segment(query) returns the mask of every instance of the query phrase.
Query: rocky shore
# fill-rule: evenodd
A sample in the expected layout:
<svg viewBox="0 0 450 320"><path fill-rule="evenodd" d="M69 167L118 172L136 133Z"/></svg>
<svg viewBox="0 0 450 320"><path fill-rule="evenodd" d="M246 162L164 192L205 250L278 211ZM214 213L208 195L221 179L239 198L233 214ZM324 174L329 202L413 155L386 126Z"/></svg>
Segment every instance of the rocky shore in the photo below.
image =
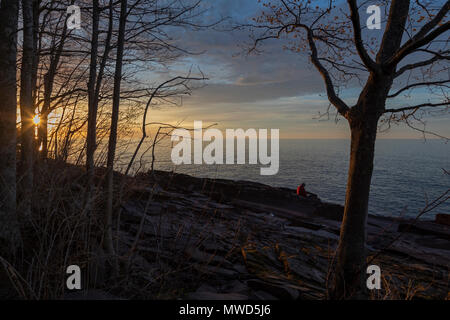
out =
<svg viewBox="0 0 450 320"><path fill-rule="evenodd" d="M125 187L126 193L122 202L117 234L119 253L124 259L130 275L127 280L129 291L125 298L191 299L324 299L328 271L339 236L340 221L343 211L342 206L320 202L319 198L312 200L302 200L297 197L294 190L273 187L253 182L195 178L187 175L164 172L156 172L127 179ZM371 297L379 299L449 299L450 231L448 225L425 221L412 224L413 220L388 218L370 215L368 222L368 248L370 262L380 266L382 273L382 290L371 292Z"/></svg>

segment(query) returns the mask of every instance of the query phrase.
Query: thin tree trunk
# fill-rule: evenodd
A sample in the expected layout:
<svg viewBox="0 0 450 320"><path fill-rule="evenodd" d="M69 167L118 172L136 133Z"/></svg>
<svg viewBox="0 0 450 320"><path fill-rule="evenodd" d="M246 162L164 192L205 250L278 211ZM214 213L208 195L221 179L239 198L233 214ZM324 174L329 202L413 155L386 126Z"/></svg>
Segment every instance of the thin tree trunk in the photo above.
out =
<svg viewBox="0 0 450 320"><path fill-rule="evenodd" d="M115 151L117 142L117 136L119 112L120 100L120 91L122 75L122 67L124 46L127 6L127 0L121 0L121 6L119 28L115 73L114 80L113 103L112 116L108 148L107 167L107 209L105 219L105 246L107 251L110 255L114 254L112 235L112 224L113 202L113 191L114 185L113 180Z"/></svg>
<svg viewBox="0 0 450 320"><path fill-rule="evenodd" d="M67 25L68 24L64 23L63 30L61 36L61 40L59 44L54 53L51 57L50 64L48 72L44 75L44 101L43 106L41 112L40 124L39 129L39 144L42 144L42 149L40 154L42 159L46 159L48 156L48 116L51 110L51 97L53 90L53 86L56 73L65 42L67 31Z"/></svg>
<svg viewBox="0 0 450 320"><path fill-rule="evenodd" d="M94 159L96 147L96 136L97 114L97 106L95 102L95 88L97 69L98 42L99 16L99 0L93 0L92 27L91 52L90 63L90 69L88 87L88 124L87 137L86 158L87 180L87 189L86 200L89 208L93 197L92 191L94 187Z"/></svg>
<svg viewBox="0 0 450 320"><path fill-rule="evenodd" d="M77 108L78 100L78 96L74 104L71 117L67 128L67 132L65 137L64 144L62 150L61 160L65 162L67 162L68 155L71 138L74 132L72 129L73 124Z"/></svg>
<svg viewBox="0 0 450 320"><path fill-rule="evenodd" d="M111 42L113 29L114 19L114 9L113 0L110 0L109 5L109 16L108 29L105 41L104 49L104 53L101 60L100 64L94 92L94 105L98 107L98 103L100 91L104 74L104 70L106 66L106 63L109 57L109 54L111 50Z"/></svg>
<svg viewBox="0 0 450 320"><path fill-rule="evenodd" d="M40 4L40 0L34 0L33 3L33 50L35 54L33 55L32 72L32 87L33 103L36 107L36 101L38 92L37 87L38 71L39 59L38 42L39 38L39 34Z"/></svg>
<svg viewBox="0 0 450 320"><path fill-rule="evenodd" d="M18 2L15 0L2 0L0 10L0 95L2 102L0 105L0 250L5 250L11 254L15 252L20 243L20 234L16 210L16 117L17 113L16 80L17 33L18 17Z"/></svg>
<svg viewBox="0 0 450 320"><path fill-rule="evenodd" d="M34 116L33 91L32 84L33 58L34 54L33 49L33 0L22 0L23 24L23 51L22 58L20 100L21 122L21 144L22 160L21 171L22 191L20 204L22 214L27 218L31 213L31 199L33 188L34 143L34 124L33 120Z"/></svg>
<svg viewBox="0 0 450 320"><path fill-rule="evenodd" d="M86 162L88 181L87 191L88 199L90 202L93 195L95 162L95 151L97 147L96 142L96 131L98 106L100 90L102 83L104 72L111 48L111 41L114 21L113 20L113 1L110 0L109 7L109 22L108 29L105 41L105 49L102 57L97 75L98 36L99 28L99 14L100 10L98 0L93 0L93 31L91 43L91 54L90 71L88 87L88 131L86 145Z"/></svg>
<svg viewBox="0 0 450 320"><path fill-rule="evenodd" d="M48 155L48 113L43 111L42 109L42 113L40 115L40 121L38 129L38 138L39 136L38 148L42 147L41 151L40 152L40 157L42 160L47 159Z"/></svg>

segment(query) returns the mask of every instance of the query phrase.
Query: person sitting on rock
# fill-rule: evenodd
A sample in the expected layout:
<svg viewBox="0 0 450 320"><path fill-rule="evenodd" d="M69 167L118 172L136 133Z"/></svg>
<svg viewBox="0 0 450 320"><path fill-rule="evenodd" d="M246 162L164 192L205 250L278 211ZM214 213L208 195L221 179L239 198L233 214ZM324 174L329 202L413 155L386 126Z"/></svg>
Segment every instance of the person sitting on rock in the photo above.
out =
<svg viewBox="0 0 450 320"><path fill-rule="evenodd" d="M297 187L297 194L299 197L303 197L307 198L308 197L307 193L305 189L305 183L303 183Z"/></svg>

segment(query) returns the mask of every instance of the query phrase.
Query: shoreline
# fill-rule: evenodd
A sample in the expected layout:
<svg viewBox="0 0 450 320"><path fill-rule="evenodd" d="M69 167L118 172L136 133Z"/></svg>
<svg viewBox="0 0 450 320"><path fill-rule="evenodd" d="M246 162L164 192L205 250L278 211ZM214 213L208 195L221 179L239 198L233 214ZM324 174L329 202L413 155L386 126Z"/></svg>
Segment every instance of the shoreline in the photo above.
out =
<svg viewBox="0 0 450 320"><path fill-rule="evenodd" d="M255 182L220 179L198 178L187 175L161 171L157 171L132 178L127 177L127 200L122 206L121 216L126 222L121 230L125 246L130 245L137 232L141 232L141 244L137 246L138 269L145 265L153 265L155 257L167 263L166 267L182 265L188 269L170 281L169 287L178 293L164 298L196 299L200 300L231 299L324 299L326 281L332 254L338 242L342 206L324 202L299 200L294 190L274 187ZM381 268L384 280L390 287L389 292L381 290L370 293L372 298L405 299L409 293L401 290L411 282L415 283L414 299L446 299L448 292L446 283L450 266L450 231L447 225L440 225L430 221L421 221L411 227L411 219L396 219L371 215L368 219L368 257ZM191 284L179 292L179 284ZM145 221L141 228L136 224Z"/></svg>
<svg viewBox="0 0 450 320"><path fill-rule="evenodd" d="M76 292L66 291L63 286L49 287L49 298L74 300L80 299L99 300L107 299L194 300L307 300L326 299L326 285L333 255L338 243L343 207L338 205L319 201L301 201L292 189L271 187L260 183L219 179L197 178L188 175L159 171L144 173L133 177L114 172L116 209L113 218L113 241L120 272L112 281L108 262L111 258L102 246L102 230L104 215L104 186L105 168L95 168L95 183L98 188L95 209L90 216L83 214L85 168L49 160L39 171L39 198L34 201L34 214L48 222L37 235L50 237L49 245L57 240L58 245L43 251L49 253L44 258L51 270L47 271L50 283L65 283L65 273L59 272L71 264L80 265L85 278L83 290ZM411 227L410 221L369 215L367 227L367 252L370 263L381 267L383 289L369 292L369 299L448 299L448 284L450 265L450 227L424 220ZM30 245L40 246L40 241L26 239ZM63 261L58 258L66 255L68 248L71 254ZM86 231L91 234L88 243L85 237Z"/></svg>

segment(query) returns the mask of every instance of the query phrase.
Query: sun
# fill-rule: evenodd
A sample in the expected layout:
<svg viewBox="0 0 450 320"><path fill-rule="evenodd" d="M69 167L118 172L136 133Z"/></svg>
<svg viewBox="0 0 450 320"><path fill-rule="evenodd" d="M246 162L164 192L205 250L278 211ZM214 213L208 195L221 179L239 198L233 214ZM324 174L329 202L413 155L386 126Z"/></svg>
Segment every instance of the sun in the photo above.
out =
<svg viewBox="0 0 450 320"><path fill-rule="evenodd" d="M35 115L35 117L33 119L34 124L37 125L39 124L41 120L39 116L40 115Z"/></svg>

